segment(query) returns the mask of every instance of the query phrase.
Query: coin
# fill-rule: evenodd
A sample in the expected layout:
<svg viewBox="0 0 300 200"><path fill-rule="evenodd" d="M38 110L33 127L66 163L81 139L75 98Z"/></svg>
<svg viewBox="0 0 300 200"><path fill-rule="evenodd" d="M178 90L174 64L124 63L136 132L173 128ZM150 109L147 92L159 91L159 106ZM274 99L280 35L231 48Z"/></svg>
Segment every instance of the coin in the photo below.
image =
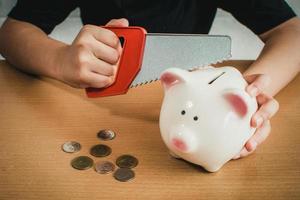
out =
<svg viewBox="0 0 300 200"><path fill-rule="evenodd" d="M120 168L116 170L114 174L114 178L119 181L124 182L126 182L134 178L135 176L134 170L133 172L131 169L125 168Z"/></svg>
<svg viewBox="0 0 300 200"><path fill-rule="evenodd" d="M73 141L67 141L69 142L65 142L62 146L62 150L65 152L69 153L73 153L78 152L81 148L81 147L80 143Z"/></svg>
<svg viewBox="0 0 300 200"><path fill-rule="evenodd" d="M84 170L88 169L93 166L93 160L87 156L81 156L74 158L71 162L71 166L76 169L80 170Z"/></svg>
<svg viewBox="0 0 300 200"><path fill-rule="evenodd" d="M94 146L93 146L90 151L90 154L96 157L103 157L107 156L111 154L111 148L109 146L101 144L99 144Z"/></svg>
<svg viewBox="0 0 300 200"><path fill-rule="evenodd" d="M133 156L129 155L123 155L119 157L118 157L116 161L116 164L121 168L133 168L137 166L138 164L138 159Z"/></svg>
<svg viewBox="0 0 300 200"><path fill-rule="evenodd" d="M116 135L114 131L110 130L100 130L97 135L98 138L104 140L110 140L114 139Z"/></svg>
<svg viewBox="0 0 300 200"><path fill-rule="evenodd" d="M112 163L108 161L98 161L98 162L94 164L94 168L97 173L103 174L107 174L113 172L115 168L115 165Z"/></svg>

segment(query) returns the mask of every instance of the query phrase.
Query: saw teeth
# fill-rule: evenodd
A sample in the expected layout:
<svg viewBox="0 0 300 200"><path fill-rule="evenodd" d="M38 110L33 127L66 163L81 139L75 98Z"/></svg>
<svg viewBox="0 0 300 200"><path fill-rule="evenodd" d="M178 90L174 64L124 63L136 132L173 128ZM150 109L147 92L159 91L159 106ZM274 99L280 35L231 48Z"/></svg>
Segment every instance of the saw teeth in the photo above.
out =
<svg viewBox="0 0 300 200"><path fill-rule="evenodd" d="M193 67L192 67L189 69L187 70L191 72L199 69L204 69L211 68L213 64L214 65L218 63L220 63L226 60L230 60L228 59L232 56L231 55L227 55L229 56L222 58L224 59L220 59L212 63L207 63L199 66Z"/></svg>
<svg viewBox="0 0 300 200"><path fill-rule="evenodd" d="M151 79L151 80L139 83L137 83L133 85L130 86L130 88L134 88L140 86L148 84L156 81L160 79L158 78L154 78L156 79Z"/></svg>
<svg viewBox="0 0 300 200"><path fill-rule="evenodd" d="M131 85L130 88L134 88L137 87L137 84L133 85Z"/></svg>
<svg viewBox="0 0 300 200"><path fill-rule="evenodd" d="M204 69L212 67L212 65L223 62L224 60L228 60L231 56L232 55L227 55L229 56L222 58L224 59L220 59L212 63L206 63L202 65L198 66L192 67L189 69L187 70L191 72L199 69ZM143 85L158 81L160 79L158 78L154 78L156 79L151 79L151 80L139 83L137 83L133 85L130 86L130 88L132 88Z"/></svg>

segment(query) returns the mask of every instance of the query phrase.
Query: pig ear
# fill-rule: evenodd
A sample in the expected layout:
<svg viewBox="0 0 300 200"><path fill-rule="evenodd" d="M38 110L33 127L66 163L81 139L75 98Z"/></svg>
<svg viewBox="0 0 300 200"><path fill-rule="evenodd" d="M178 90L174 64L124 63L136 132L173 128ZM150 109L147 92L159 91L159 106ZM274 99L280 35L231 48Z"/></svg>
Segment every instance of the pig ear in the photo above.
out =
<svg viewBox="0 0 300 200"><path fill-rule="evenodd" d="M228 102L235 112L235 113L241 117L243 117L247 115L248 111L248 107L245 94L246 95L247 95L246 92L243 92L235 90L227 90L223 95L224 99Z"/></svg>
<svg viewBox="0 0 300 200"><path fill-rule="evenodd" d="M185 74L189 72L186 71L181 69L175 68L171 68L166 70L161 74L160 78L161 82L164 86L165 89L167 89L171 87L176 84L185 83L186 81L185 76L186 78Z"/></svg>

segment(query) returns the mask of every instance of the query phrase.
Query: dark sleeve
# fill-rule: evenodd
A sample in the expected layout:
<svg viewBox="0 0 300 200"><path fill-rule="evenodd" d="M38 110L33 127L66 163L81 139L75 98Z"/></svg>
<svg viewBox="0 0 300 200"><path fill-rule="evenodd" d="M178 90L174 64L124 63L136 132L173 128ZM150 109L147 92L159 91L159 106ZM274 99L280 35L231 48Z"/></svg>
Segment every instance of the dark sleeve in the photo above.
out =
<svg viewBox="0 0 300 200"><path fill-rule="evenodd" d="M294 12L287 3L283 0L219 0L217 6L231 13L236 19L249 28L258 35L263 33L267 31L296 16Z"/></svg>
<svg viewBox="0 0 300 200"><path fill-rule="evenodd" d="M68 16L70 12L76 8L76 0L18 0L15 6L8 15L8 17L18 20L28 22L38 27L48 34L54 29L56 25L60 23Z"/></svg>

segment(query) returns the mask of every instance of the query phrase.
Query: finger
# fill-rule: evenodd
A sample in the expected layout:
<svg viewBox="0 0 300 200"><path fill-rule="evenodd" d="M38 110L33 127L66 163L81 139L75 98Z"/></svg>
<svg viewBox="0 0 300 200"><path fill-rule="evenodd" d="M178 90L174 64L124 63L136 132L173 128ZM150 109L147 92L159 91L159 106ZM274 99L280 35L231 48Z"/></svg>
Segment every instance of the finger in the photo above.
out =
<svg viewBox="0 0 300 200"><path fill-rule="evenodd" d="M258 105L262 105L266 103L272 99L274 98L264 93L261 93L256 97Z"/></svg>
<svg viewBox="0 0 300 200"><path fill-rule="evenodd" d="M109 21L106 25L107 26L116 26L125 27L129 26L129 24L128 20L124 18L119 18L121 19L113 19Z"/></svg>
<svg viewBox="0 0 300 200"><path fill-rule="evenodd" d="M248 155L252 153L253 152L248 152L246 148L244 146L243 148L237 155L232 158L234 160L239 159Z"/></svg>
<svg viewBox="0 0 300 200"><path fill-rule="evenodd" d="M120 42L118 37L117 37L115 33L108 29L93 25L85 25L82 29L82 30L84 33L88 33L92 35L95 39L111 47L116 48L117 48Z"/></svg>
<svg viewBox="0 0 300 200"><path fill-rule="evenodd" d="M248 152L251 152L255 150L259 144L266 140L266 139L269 135L271 131L271 127L270 122L268 119L259 129L257 129L253 136L246 142L245 147Z"/></svg>
<svg viewBox="0 0 300 200"><path fill-rule="evenodd" d="M240 158L246 157L247 156L253 153L255 151L246 151L248 150L244 147L240 154Z"/></svg>
<svg viewBox="0 0 300 200"><path fill-rule="evenodd" d="M279 103L274 99L272 98L267 100L267 102L264 102L264 100L259 103L263 103L259 109L253 116L251 120L251 126L256 127L260 127L264 121L268 120L275 115L279 108ZM266 99L268 98L265 97L261 97Z"/></svg>
<svg viewBox="0 0 300 200"><path fill-rule="evenodd" d="M95 56L100 59L106 62L111 64L115 64L118 62L120 55L118 51L118 49L115 49L105 44L95 40L91 45L91 49Z"/></svg>
<svg viewBox="0 0 300 200"><path fill-rule="evenodd" d="M92 73L92 72L88 74L86 81L87 84L88 82L89 87L100 88L102 88L110 86L113 82L111 78L110 77L95 73Z"/></svg>
<svg viewBox="0 0 300 200"><path fill-rule="evenodd" d="M90 71L106 76L113 76L115 73L115 66L98 59L97 60L96 58L91 61L90 60L90 65L89 67Z"/></svg>
<svg viewBox="0 0 300 200"><path fill-rule="evenodd" d="M119 58L119 60L116 64L112 66L113 68L113 74L110 78L112 79L112 82L115 82L117 76L120 60Z"/></svg>
<svg viewBox="0 0 300 200"><path fill-rule="evenodd" d="M251 83L256 79L258 79L256 78L262 74L251 74L249 75L244 75L244 79L250 84Z"/></svg>
<svg viewBox="0 0 300 200"><path fill-rule="evenodd" d="M268 119L261 128L257 129L253 136L248 140L242 150L236 155L231 159L237 159L248 156L250 154L254 152L259 144L260 144L269 136L271 129L270 121Z"/></svg>
<svg viewBox="0 0 300 200"><path fill-rule="evenodd" d="M124 27L128 27L129 25L129 24L128 20L124 18L119 18L121 19L113 19L109 21L106 25L109 26ZM121 56L122 48L121 43L119 43L119 45L117 47L118 51L120 54Z"/></svg>
<svg viewBox="0 0 300 200"><path fill-rule="evenodd" d="M246 87L246 91L251 95L249 96L255 97L267 88L267 87L270 83L270 77L268 75L262 74L258 74L260 75L254 75L244 76L245 80L249 82L250 84Z"/></svg>

